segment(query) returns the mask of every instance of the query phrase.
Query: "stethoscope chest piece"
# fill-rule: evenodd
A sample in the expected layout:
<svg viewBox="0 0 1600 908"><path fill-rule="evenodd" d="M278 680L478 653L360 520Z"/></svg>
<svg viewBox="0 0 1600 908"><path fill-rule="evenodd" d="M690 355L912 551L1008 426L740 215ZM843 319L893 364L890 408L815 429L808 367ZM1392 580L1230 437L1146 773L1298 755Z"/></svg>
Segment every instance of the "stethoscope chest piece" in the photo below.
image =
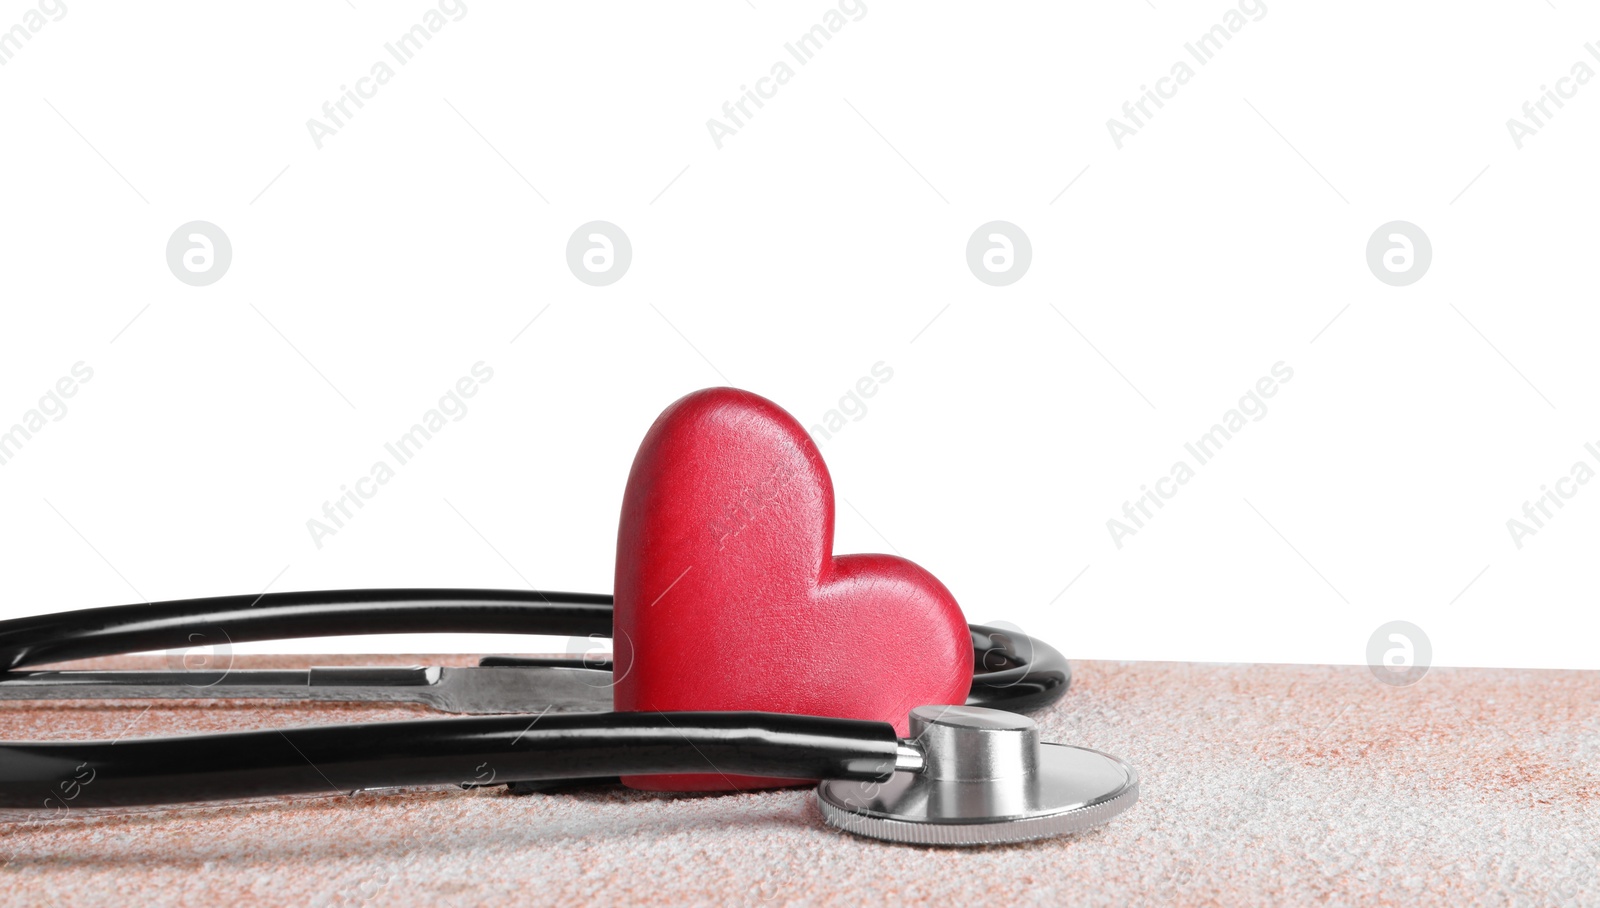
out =
<svg viewBox="0 0 1600 908"><path fill-rule="evenodd" d="M943 846L997 844L1041 839L1085 831L1125 811L1137 801L1139 784L1136 770L1118 758L1088 748L1040 743L1036 723L1027 717L999 710L960 706L920 706L910 713L911 739L905 742L906 758L886 783L831 780L819 784L818 797L821 812L830 825L861 836L890 841Z"/></svg>

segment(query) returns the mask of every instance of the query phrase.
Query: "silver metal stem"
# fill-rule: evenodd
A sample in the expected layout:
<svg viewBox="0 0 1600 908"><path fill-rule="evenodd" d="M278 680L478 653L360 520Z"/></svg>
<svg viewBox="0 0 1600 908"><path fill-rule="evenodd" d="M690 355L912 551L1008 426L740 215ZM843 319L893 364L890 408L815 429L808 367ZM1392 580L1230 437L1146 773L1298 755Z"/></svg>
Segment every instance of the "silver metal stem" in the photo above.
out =
<svg viewBox="0 0 1600 908"><path fill-rule="evenodd" d="M924 771L926 764L923 752L914 742L902 740L897 749L894 769L898 772L920 773Z"/></svg>
<svg viewBox="0 0 1600 908"><path fill-rule="evenodd" d="M354 667L316 667L298 670L99 671L26 671L0 674L0 700L123 699L277 699L331 702L419 703L452 713L483 714L535 712L542 709L606 711L612 709L611 672L575 667L525 666L433 667L358 666Z"/></svg>

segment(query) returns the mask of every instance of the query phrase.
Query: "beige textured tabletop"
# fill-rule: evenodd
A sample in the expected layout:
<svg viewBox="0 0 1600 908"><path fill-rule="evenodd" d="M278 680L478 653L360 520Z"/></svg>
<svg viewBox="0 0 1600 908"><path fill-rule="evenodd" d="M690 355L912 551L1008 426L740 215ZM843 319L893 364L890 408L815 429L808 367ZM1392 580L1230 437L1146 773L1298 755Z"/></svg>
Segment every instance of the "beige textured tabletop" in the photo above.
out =
<svg viewBox="0 0 1600 908"><path fill-rule="evenodd" d="M1050 842L966 850L885 845L825 829L810 789L702 796L653 795L615 788L513 797L498 789L325 797L93 817L62 811L47 821L9 820L0 825L0 903L11 905L492 904L644 903L829 904L936 902L943 904L1600 904L1600 672L1435 669L1412 687L1387 687L1361 667L1074 662L1074 687L1058 706L1038 716L1046 740L1080 744L1122 755L1142 773L1141 803L1099 831ZM250 702L75 703L0 703L0 740L66 740L263 728L422 716L428 709ZM313 661L461 664L461 660L411 656ZM309 663L308 657L240 659L247 668Z"/></svg>

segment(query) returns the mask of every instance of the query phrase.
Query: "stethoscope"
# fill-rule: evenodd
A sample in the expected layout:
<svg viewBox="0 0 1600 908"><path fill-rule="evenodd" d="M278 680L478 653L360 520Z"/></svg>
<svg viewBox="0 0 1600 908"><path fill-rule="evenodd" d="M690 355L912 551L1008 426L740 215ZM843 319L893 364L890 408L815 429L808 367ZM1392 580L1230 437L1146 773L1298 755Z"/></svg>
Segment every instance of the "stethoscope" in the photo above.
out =
<svg viewBox="0 0 1600 908"><path fill-rule="evenodd" d="M618 776L715 772L816 781L819 811L830 826L870 838L931 845L969 845L1027 841L1083 831L1123 812L1138 799L1138 775L1120 758L1082 747L1040 742L1036 723L1020 713L1051 705L1067 693L1071 669L1057 650L1019 631L971 624L975 676L965 705L925 705L912 708L905 740L886 722L760 712L613 712L610 661L581 655L543 658L485 657L472 667L343 667L300 670L24 671L29 666L95 657L219 644L344 635L459 632L611 637L611 596L560 592L434 589L375 589L278 593L143 603L0 621L0 699L264 698L333 701L419 702L463 717L87 742L0 742L0 808L36 810L67 806L94 810L367 790L503 784L516 793L615 780Z"/></svg>

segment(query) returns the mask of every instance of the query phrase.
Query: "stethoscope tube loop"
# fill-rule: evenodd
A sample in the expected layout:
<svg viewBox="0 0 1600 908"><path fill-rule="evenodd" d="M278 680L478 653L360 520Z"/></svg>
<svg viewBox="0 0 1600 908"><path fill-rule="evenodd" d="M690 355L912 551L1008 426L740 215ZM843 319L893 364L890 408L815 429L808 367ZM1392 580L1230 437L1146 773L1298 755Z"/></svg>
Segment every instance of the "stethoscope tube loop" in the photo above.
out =
<svg viewBox="0 0 1600 908"><path fill-rule="evenodd" d="M109 741L0 743L0 808L44 808L66 804L58 788L73 781L70 808L108 808L302 794L348 794L361 789L459 784L463 786L573 779L575 766L593 778L635 774L701 773L803 779L831 778L882 782L892 776L902 746L888 723L757 712L643 712L639 713L561 713L419 720ZM106 782L82 783L85 766Z"/></svg>
<svg viewBox="0 0 1600 908"><path fill-rule="evenodd" d="M566 636L611 635L612 596L569 592L399 588L288 592L175 600L96 608L0 621L0 672L35 665L119 654L194 647L197 637L215 630L217 638L205 640L206 645L376 633L501 633Z"/></svg>
<svg viewBox="0 0 1600 908"><path fill-rule="evenodd" d="M611 637L613 600L610 595L546 591L398 588L266 593L112 606L0 621L0 671L11 671L29 666L121 654L284 639L381 633L503 633L581 637ZM1037 710L1060 699L1070 685L1070 669L1064 657L1047 643L1017 631L971 624L975 675L966 705L1021 711ZM514 664L520 660L490 659L483 664Z"/></svg>

